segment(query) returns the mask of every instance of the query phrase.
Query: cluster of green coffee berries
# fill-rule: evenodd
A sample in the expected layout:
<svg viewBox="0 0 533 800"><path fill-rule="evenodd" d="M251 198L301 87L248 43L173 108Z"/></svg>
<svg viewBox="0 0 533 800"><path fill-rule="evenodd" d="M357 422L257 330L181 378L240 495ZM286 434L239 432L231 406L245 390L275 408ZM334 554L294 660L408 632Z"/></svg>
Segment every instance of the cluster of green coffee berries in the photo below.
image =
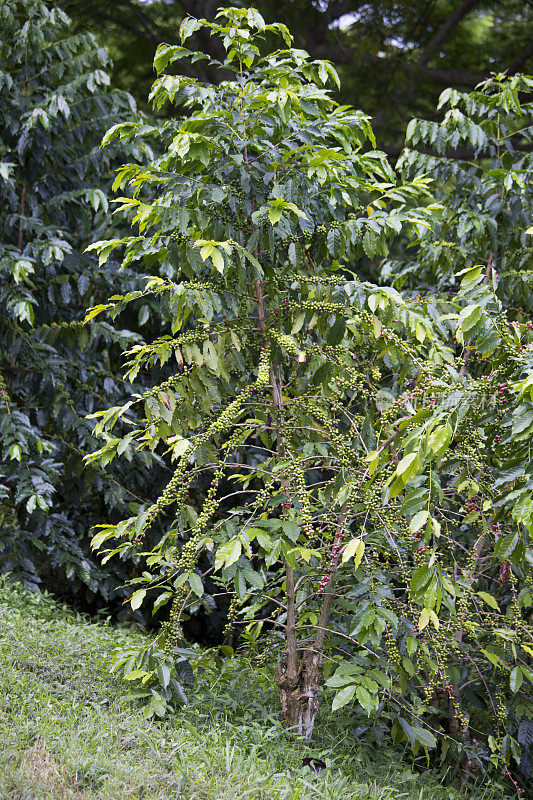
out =
<svg viewBox="0 0 533 800"><path fill-rule="evenodd" d="M156 514L173 502L182 500L189 487L192 477L185 479L185 473L190 456L203 444L213 436L220 435L232 427L246 399L252 395L254 389L268 385L269 380L270 350L267 346L261 352L258 368L258 376L256 385L249 385L241 390L235 400L230 403L211 423L206 430L196 437L195 442L182 455L176 470L165 490L155 503L148 509L148 522L152 522Z"/></svg>
<svg viewBox="0 0 533 800"><path fill-rule="evenodd" d="M269 338L274 341L290 355L299 362L305 360L305 351L299 347L296 341L288 335L278 332L270 328L269 333Z"/></svg>
<svg viewBox="0 0 533 800"><path fill-rule="evenodd" d="M380 333L380 337L396 347L409 357L413 363L417 364L421 369L425 367L427 370L427 365L421 357L416 354L415 347L416 345L412 342L406 342L395 332L390 328L382 325ZM374 316L365 309L358 310L358 316L366 325L368 331L373 331L374 325Z"/></svg>
<svg viewBox="0 0 533 800"><path fill-rule="evenodd" d="M257 380L258 387L263 387L268 385L270 378L270 365L271 355L270 346L265 345L262 349L259 362ZM248 392L251 394L252 389L249 387L250 391Z"/></svg>
<svg viewBox="0 0 533 800"><path fill-rule="evenodd" d="M227 619L223 632L223 637L225 642L229 641L233 634L235 621L237 613L239 602L238 598L235 593L232 597L228 610Z"/></svg>
<svg viewBox="0 0 533 800"><path fill-rule="evenodd" d="M293 474L293 478L295 493L299 500L300 506L300 510L299 514L302 522L302 529L310 539L313 533L312 516L309 493L306 486L305 473L301 466L298 462L294 462L292 466Z"/></svg>
<svg viewBox="0 0 533 800"><path fill-rule="evenodd" d="M354 442L350 436L343 436L339 431L331 415L327 409L317 403L313 403L307 410L320 421L328 436L328 441L331 442L336 453L339 465L344 470L349 470L358 457Z"/></svg>
<svg viewBox="0 0 533 800"><path fill-rule="evenodd" d="M330 313L340 314L347 316L348 314L346 306L339 303L334 303L323 300L301 300L298 302L289 302L288 309L292 311L309 311L323 313L323 314Z"/></svg>
<svg viewBox="0 0 533 800"><path fill-rule="evenodd" d="M181 383L183 379L195 369L195 365L191 365L184 368L181 373L177 373L162 383L143 393L140 399L145 400L151 397L156 397L159 392L166 392L173 389Z"/></svg>
<svg viewBox="0 0 533 800"><path fill-rule="evenodd" d="M494 324L501 338L501 354L503 358L503 367L507 366L508 369L519 357L519 350L520 350L509 331L509 325L506 314L503 312L496 317Z"/></svg>
<svg viewBox="0 0 533 800"><path fill-rule="evenodd" d="M338 286L343 284L342 278L341 280L339 276L329 276L325 274L317 275L309 275L301 273L297 273L290 278L295 281L299 281L300 283L329 285Z"/></svg>
<svg viewBox="0 0 533 800"><path fill-rule="evenodd" d="M389 626L386 626L384 633L385 641L388 654L391 660L396 666L398 670L402 670L402 658L398 648L395 636Z"/></svg>
<svg viewBox="0 0 533 800"><path fill-rule="evenodd" d="M174 572L192 573L195 568L199 550L205 537L205 528L208 522L218 512L219 502L216 496L220 480L224 472L225 460L221 459L210 483L206 497L203 502L201 512L198 516L194 525L190 532L189 539L183 547L179 558L175 565ZM168 648L172 647L179 635L181 609L185 601L187 591L185 586L181 586L177 590L173 600L172 611L168 626L168 635L167 640ZM237 428L222 447L230 453L238 444L241 437L241 431Z"/></svg>

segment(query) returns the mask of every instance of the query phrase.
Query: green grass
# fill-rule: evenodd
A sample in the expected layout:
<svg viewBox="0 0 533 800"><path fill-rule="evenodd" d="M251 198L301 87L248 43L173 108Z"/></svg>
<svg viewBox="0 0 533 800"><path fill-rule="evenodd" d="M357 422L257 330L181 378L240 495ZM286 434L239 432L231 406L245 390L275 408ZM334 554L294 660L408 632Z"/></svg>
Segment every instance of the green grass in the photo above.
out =
<svg viewBox="0 0 533 800"><path fill-rule="evenodd" d="M0 587L0 800L124 800L131 798L162 800L357 800L464 800L466 792L440 786L435 773L414 773L398 752L379 744L357 742L346 725L346 719L325 714L311 749L290 739L279 724L275 691L266 673L252 668L246 659L227 660L218 675L205 676L191 694L189 706L163 722L145 719L141 709L127 700L123 687L106 670L106 656L119 635L131 642L142 634L119 631L105 624L94 624L55 604L51 599ZM470 795L477 800L506 797L503 788L492 783ZM304 756L320 757L328 766L317 774L301 764Z"/></svg>

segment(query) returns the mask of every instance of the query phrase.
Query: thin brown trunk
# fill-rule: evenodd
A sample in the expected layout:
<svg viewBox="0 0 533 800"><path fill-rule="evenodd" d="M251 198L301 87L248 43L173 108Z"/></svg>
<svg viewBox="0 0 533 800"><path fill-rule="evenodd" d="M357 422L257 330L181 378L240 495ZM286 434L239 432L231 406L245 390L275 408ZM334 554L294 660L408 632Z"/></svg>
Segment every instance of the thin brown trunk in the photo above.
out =
<svg viewBox="0 0 533 800"><path fill-rule="evenodd" d="M281 661L276 670L276 676L280 692L283 716L286 724L292 728L297 736L307 741L311 738L319 710L318 690L323 681L323 652L327 628L335 594L330 588L325 592L315 639L312 645L306 648L302 653L297 672L292 671L288 658L289 650L287 646L286 657ZM337 567L340 554L334 547L342 542L346 512L346 504L341 508L340 517L333 544L333 552L337 552L330 563L334 571Z"/></svg>
<svg viewBox="0 0 533 800"><path fill-rule="evenodd" d="M460 701L460 695L459 688L457 683L452 682L448 697L449 731L452 735L461 735L462 739L466 741L469 737L469 731L468 727L461 723L458 712ZM467 577L467 581L470 587L475 581L477 564L481 555L486 539L486 534L482 534L476 542L474 547L475 559L470 576ZM460 643L462 642L464 630L462 625L453 636Z"/></svg>
<svg viewBox="0 0 533 800"><path fill-rule="evenodd" d="M426 45L422 54L417 63L421 66L426 66L435 54L450 37L460 22L479 4L479 0L464 0L461 4L455 8L450 15L432 37Z"/></svg>
<svg viewBox="0 0 533 800"><path fill-rule="evenodd" d="M20 211L19 224L18 243L18 247L19 253L22 253L23 247L23 221L25 213L26 186L26 182L24 179L22 186L21 194Z"/></svg>
<svg viewBox="0 0 533 800"><path fill-rule="evenodd" d="M283 720L292 728L298 713L299 701L297 697L301 671L301 666L299 661L296 619L295 585L293 568L285 562L287 619L286 624L286 644L284 654L276 669L276 676L280 693ZM281 379L281 372L279 366L272 363L270 367L270 383L273 407L276 421L277 445L277 451L281 458L286 457L286 444L281 417L283 406L283 401ZM266 327L263 292L261 283L258 279L255 284L259 325L262 335L266 336ZM282 481L282 489L286 492L286 481Z"/></svg>

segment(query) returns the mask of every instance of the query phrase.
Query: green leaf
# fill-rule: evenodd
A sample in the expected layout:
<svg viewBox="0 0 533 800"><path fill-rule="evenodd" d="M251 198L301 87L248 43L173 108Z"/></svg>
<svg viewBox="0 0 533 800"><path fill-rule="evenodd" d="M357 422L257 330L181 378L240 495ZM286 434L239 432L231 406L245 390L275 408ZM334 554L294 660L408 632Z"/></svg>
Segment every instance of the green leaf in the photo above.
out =
<svg viewBox="0 0 533 800"><path fill-rule="evenodd" d="M505 536L499 539L496 545L495 550L496 555L500 558L501 561L507 560L513 553L519 541L519 536L518 532L512 531Z"/></svg>
<svg viewBox="0 0 533 800"><path fill-rule="evenodd" d="M523 674L519 666L515 666L511 671L509 678L509 684L512 692L514 693L518 692L522 684L523 680Z"/></svg>
<svg viewBox="0 0 533 800"><path fill-rule="evenodd" d="M488 593L483 591L476 592L479 597L480 597L490 606L495 609L499 611L499 606L497 602L493 596Z"/></svg>
<svg viewBox="0 0 533 800"><path fill-rule="evenodd" d="M505 666L503 660L496 654L492 652L485 649L481 649L481 651L492 664L498 667Z"/></svg>
<svg viewBox="0 0 533 800"><path fill-rule="evenodd" d="M188 582L192 590L198 597L202 597L204 593L204 589L202 581L199 575L195 573L190 573L188 576Z"/></svg>
<svg viewBox="0 0 533 800"><path fill-rule="evenodd" d="M413 727L412 731L415 741L419 742L422 746L429 749L434 749L437 745L437 740L435 736L429 731L425 729L418 727Z"/></svg>
<svg viewBox="0 0 533 800"><path fill-rule="evenodd" d="M159 595L154 603L153 608L153 612L154 614L172 598L172 593L167 591Z"/></svg>
<svg viewBox="0 0 533 800"><path fill-rule="evenodd" d="M356 696L359 703L366 712L369 717L373 711L375 706L373 697L365 687L361 685L357 685L355 692Z"/></svg>
<svg viewBox="0 0 533 800"><path fill-rule="evenodd" d="M224 544L219 547L216 553L215 560L215 571L219 570L223 567L229 567L239 559L242 551L242 543L239 538L235 538Z"/></svg>
<svg viewBox="0 0 533 800"><path fill-rule="evenodd" d="M187 17L182 22L179 29L180 39L182 44L187 39L191 37L202 25L201 21L195 18Z"/></svg>
<svg viewBox="0 0 533 800"><path fill-rule="evenodd" d="M334 711L340 708L345 705L352 700L355 694L356 690L356 685L352 684L344 687L337 693L333 701L332 706L332 710Z"/></svg>
<svg viewBox="0 0 533 800"><path fill-rule="evenodd" d="M410 589L412 594L416 594L425 587L432 577L432 572L427 566L423 565L416 570L411 580L410 585Z"/></svg>
<svg viewBox="0 0 533 800"><path fill-rule="evenodd" d="M294 522L290 520L284 520L282 523L282 529L286 536L293 542L297 541L301 530L299 526Z"/></svg>

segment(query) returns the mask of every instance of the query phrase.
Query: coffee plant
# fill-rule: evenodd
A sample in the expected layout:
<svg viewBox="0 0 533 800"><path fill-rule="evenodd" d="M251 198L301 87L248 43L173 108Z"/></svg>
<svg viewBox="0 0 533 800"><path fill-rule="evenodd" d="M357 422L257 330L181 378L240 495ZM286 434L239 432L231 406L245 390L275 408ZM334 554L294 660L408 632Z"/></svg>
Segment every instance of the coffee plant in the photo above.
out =
<svg viewBox="0 0 533 800"><path fill-rule="evenodd" d="M432 200L428 177L401 177L377 149L369 119L359 111L334 103L329 87L338 81L332 66L295 49L284 25L267 25L254 9L226 8L211 22L187 18L180 27L181 45L160 45L153 61L158 74L150 95L156 111L181 103L183 114L150 124L132 121L113 126L103 142L125 141L129 147L157 137L164 151L148 165L126 164L118 171L119 207L130 218L134 234L93 244L102 260L123 247L123 266L140 261L147 271L143 287L92 307L86 319L119 312L140 297L155 298L172 322L166 334L127 350L128 379L173 364L173 375L123 404L92 414L103 445L86 460L111 462L127 448L160 455L175 471L157 501L117 524L100 525L92 542L108 558L138 554L146 568L131 584L131 608L169 606L169 617L156 641L167 667L181 653L182 623L193 610L228 599L227 646L239 630L268 662L273 659L283 718L296 737L311 738L324 682L337 710L351 702L367 720L357 731L389 732L395 742L408 742L414 753L436 749L451 770L477 774L526 760L531 722L533 510L528 431L533 422L533 351L529 326L510 319L483 267L460 262L452 268L459 281L452 293L425 290L423 298L363 278L385 269L395 251L423 253L448 209ZM173 64L209 58L185 44L202 27L220 39L226 58L208 63L222 78L216 86L173 74ZM137 669L134 655L120 660L127 678L141 683L155 713L161 676L154 667ZM523 464L519 473L501 468L518 453ZM163 532L154 545L154 528L163 521ZM275 37L283 39L282 49L271 50Z"/></svg>
<svg viewBox="0 0 533 800"><path fill-rule="evenodd" d="M130 96L109 90L108 56L91 35L70 35L68 18L57 7L34 0L19 0L0 4L0 547L0 570L16 574L30 587L42 585L82 602L107 601L117 595L117 585L136 570L132 564L113 564L103 571L89 550L88 525L123 514L127 504L145 502L143 458L124 462L106 476L102 469L83 471L83 455L91 446L92 424L84 417L111 398L124 399L123 381L119 378L121 350L140 340L137 308L120 331L106 322L87 327L83 319L87 306L115 291L117 265L111 261L105 268L83 249L112 225L106 193L113 179L113 167L127 156L124 149L99 150L100 137L115 120L128 118L136 109ZM134 270L123 272L122 285L133 287L137 279ZM145 305L140 322L146 325L149 307ZM145 159L140 149L127 155Z"/></svg>
<svg viewBox="0 0 533 800"><path fill-rule="evenodd" d="M506 76L494 75L470 94L449 89L442 93L438 108L444 112L443 121L412 120L407 129L405 148L397 166L404 178L425 173L436 177L435 193L443 205L442 218L435 222L433 233L422 240L414 258L405 257L388 263L383 270L384 277L393 279L397 288L453 290L457 283L457 265L472 267L483 264L501 302L511 310L521 307L523 322L531 312L531 276L533 199L531 185L533 130L531 126L533 79L526 75Z"/></svg>

